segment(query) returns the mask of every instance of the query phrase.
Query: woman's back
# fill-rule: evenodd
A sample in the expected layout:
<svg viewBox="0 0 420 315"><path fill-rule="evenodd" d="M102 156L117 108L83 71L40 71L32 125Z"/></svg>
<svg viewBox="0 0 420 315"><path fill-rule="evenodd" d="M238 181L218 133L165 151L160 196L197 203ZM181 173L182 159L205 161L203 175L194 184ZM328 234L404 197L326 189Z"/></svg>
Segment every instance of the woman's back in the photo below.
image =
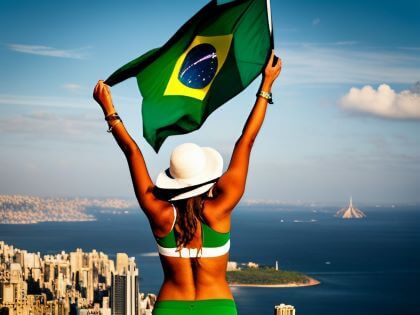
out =
<svg viewBox="0 0 420 315"><path fill-rule="evenodd" d="M197 228L190 242L181 249L177 249L176 244L176 230L180 228L175 222L180 215L176 212L174 206L174 220L170 232L156 239L164 272L164 282L159 294L159 300L192 300L215 299L233 299L226 280L226 269L229 257L230 239L230 219L228 218L221 222L209 223L215 220L210 216L206 215L206 206L203 210L203 221L196 218L197 222Z"/></svg>

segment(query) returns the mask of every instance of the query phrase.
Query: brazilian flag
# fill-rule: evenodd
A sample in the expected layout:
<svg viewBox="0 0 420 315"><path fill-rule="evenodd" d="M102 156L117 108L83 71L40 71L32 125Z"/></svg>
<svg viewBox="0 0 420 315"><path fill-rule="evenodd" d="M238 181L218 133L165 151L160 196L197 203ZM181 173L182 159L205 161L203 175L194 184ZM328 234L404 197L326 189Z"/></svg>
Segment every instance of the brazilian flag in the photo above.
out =
<svg viewBox="0 0 420 315"><path fill-rule="evenodd" d="M212 112L242 91L261 73L273 47L270 0L213 0L182 26L166 44L159 48L150 51L125 65L113 73L104 83L112 86L130 77L136 77L143 99L142 108L144 136L157 153L167 136L189 133L199 128Z"/></svg>

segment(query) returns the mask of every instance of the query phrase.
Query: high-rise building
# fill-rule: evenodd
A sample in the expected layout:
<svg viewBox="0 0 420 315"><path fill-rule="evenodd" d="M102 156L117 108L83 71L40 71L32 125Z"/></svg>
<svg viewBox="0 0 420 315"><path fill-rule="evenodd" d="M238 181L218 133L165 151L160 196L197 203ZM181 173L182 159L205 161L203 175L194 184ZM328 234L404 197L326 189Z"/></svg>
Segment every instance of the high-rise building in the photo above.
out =
<svg viewBox="0 0 420 315"><path fill-rule="evenodd" d="M23 279L23 273L20 264L15 263L11 263L9 267L8 274L10 275L8 281L0 281L0 303L3 305L12 305L20 303L24 303L26 301L27 293L27 283Z"/></svg>
<svg viewBox="0 0 420 315"><path fill-rule="evenodd" d="M128 269L129 259L127 254L123 253L117 253L116 264L116 272L121 275Z"/></svg>
<svg viewBox="0 0 420 315"><path fill-rule="evenodd" d="M27 251L23 251L24 255L23 260L23 269L24 277L27 278L30 276L35 280L33 281L38 281L41 277L41 267L40 254L30 253L25 252Z"/></svg>
<svg viewBox="0 0 420 315"><path fill-rule="evenodd" d="M136 266L134 258L128 259L128 256L124 254L117 254L117 272L112 276L111 291L111 295L112 315L138 315L138 294L139 290L138 279L138 270Z"/></svg>
<svg viewBox="0 0 420 315"><path fill-rule="evenodd" d="M290 305L288 305L281 303L283 304L277 305L274 308L274 315L294 315L296 314L296 310L295 310L294 306Z"/></svg>
<svg viewBox="0 0 420 315"><path fill-rule="evenodd" d="M156 295L152 294L148 294L146 295L143 293L139 293L139 305L140 311L139 315L152 315L153 310L155 302L156 302Z"/></svg>
<svg viewBox="0 0 420 315"><path fill-rule="evenodd" d="M118 275L116 274L112 276L111 289L111 300L110 300L112 307L111 306L112 312L112 314L117 315L125 315L126 313L126 301L127 297L126 288L126 283L127 277L123 275Z"/></svg>

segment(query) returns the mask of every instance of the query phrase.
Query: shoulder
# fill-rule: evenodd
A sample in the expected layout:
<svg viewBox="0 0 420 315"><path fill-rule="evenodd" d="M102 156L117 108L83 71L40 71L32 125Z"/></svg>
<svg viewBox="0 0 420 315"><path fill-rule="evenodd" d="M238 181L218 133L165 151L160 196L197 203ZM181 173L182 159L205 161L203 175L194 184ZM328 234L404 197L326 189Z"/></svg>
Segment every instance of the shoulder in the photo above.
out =
<svg viewBox="0 0 420 315"><path fill-rule="evenodd" d="M212 197L205 199L204 203L203 214L205 216L206 220L219 222L218 221L230 218L232 210L234 209L239 200L233 200L227 191L223 191L218 184L220 183L221 177L212 188Z"/></svg>
<svg viewBox="0 0 420 315"><path fill-rule="evenodd" d="M223 233L230 230L231 210L228 209L217 203L215 199L210 199L205 201L203 209L203 216L206 222L205 223L213 229Z"/></svg>
<svg viewBox="0 0 420 315"><path fill-rule="evenodd" d="M146 213L147 216L154 235L156 236L160 236L168 234L172 228L174 222L176 218L176 213L174 209L173 205L168 202L160 204L161 207L155 208L153 212Z"/></svg>

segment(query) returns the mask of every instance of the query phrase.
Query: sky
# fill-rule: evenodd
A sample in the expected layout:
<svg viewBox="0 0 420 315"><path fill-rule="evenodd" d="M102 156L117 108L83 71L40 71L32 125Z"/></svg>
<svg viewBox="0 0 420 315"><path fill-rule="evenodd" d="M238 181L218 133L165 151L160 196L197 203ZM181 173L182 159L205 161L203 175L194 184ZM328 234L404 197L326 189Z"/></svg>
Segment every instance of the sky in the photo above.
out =
<svg viewBox="0 0 420 315"><path fill-rule="evenodd" d="M348 1L306 0L284 1L271 0L276 52L283 60L283 70L273 89L274 104L268 108L266 119L253 149L244 200L346 204L351 195L355 203L384 204L420 203L420 83L420 25L420 4L419 0L386 1L362 0ZM101 109L92 98L93 87L99 79L104 79L120 66L153 48L161 46L188 19L208 2L203 0L153 1L15 1L0 1L0 147L0 194L16 194L50 196L118 197L135 198L125 158L107 129ZM217 149L223 156L226 168L235 142L255 101L255 97L261 78L257 78L246 90L211 115L201 129L187 135L168 138L157 156L142 136L141 98L135 79L128 80L112 88L115 105L128 130L143 152L153 180L160 170L167 168L171 150L181 143L192 142Z"/></svg>

